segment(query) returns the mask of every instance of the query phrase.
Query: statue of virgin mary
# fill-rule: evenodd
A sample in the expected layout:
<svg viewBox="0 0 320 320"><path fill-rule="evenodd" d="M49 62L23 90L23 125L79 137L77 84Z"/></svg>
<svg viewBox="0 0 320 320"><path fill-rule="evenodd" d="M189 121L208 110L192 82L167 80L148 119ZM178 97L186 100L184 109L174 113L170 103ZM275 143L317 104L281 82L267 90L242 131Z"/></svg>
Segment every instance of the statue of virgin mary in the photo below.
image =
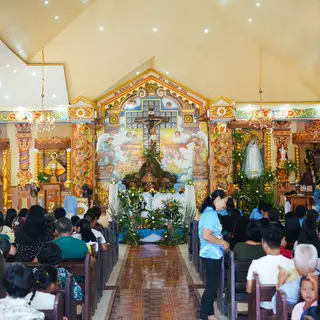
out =
<svg viewBox="0 0 320 320"><path fill-rule="evenodd" d="M249 143L246 149L245 159L242 168L248 178L257 178L263 175L263 165L262 156L258 146L255 140L253 138Z"/></svg>

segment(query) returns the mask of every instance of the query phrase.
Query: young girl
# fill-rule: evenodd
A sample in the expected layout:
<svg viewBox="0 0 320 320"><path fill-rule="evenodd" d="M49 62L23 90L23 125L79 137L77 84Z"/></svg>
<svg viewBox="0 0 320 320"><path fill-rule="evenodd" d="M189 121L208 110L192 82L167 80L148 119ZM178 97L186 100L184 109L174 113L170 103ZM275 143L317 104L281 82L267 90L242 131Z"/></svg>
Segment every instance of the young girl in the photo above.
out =
<svg viewBox="0 0 320 320"><path fill-rule="evenodd" d="M300 320L302 315L306 309L307 310L309 307L316 306L317 304L318 295L317 286L317 281L318 281L317 277L312 275L307 275L309 276L303 276L300 283L300 290L301 298L302 302L296 304L292 312L291 319L294 320Z"/></svg>
<svg viewBox="0 0 320 320"><path fill-rule="evenodd" d="M54 307L54 303L55 297L54 293L56 292L57 285L57 269L51 266L42 266L34 272L34 278L32 292L28 294L25 298L29 305L34 308L38 310L52 310Z"/></svg>
<svg viewBox="0 0 320 320"><path fill-rule="evenodd" d="M83 241L87 243L87 246L93 244L95 245L96 252L97 252L99 248L98 247L97 240L91 229L90 223L89 221L85 219L82 219L78 221L76 225L76 232L78 232L72 236Z"/></svg>

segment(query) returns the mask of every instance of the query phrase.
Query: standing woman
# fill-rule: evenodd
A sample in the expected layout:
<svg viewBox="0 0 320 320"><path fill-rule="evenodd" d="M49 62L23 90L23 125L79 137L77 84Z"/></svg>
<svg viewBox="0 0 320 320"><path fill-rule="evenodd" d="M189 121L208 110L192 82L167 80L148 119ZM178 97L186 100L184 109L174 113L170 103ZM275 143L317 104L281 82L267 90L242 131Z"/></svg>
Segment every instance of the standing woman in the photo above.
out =
<svg viewBox="0 0 320 320"><path fill-rule="evenodd" d="M221 234L222 228L218 216L217 211L221 211L225 209L228 198L225 192L221 190L217 190L206 198L200 209L201 214L199 222L200 253L206 272L206 287L201 300L200 320L216 319L214 315L214 309L213 304L216 297L218 282L221 275L221 259L224 253L224 251L229 250L229 246L228 242L224 241Z"/></svg>

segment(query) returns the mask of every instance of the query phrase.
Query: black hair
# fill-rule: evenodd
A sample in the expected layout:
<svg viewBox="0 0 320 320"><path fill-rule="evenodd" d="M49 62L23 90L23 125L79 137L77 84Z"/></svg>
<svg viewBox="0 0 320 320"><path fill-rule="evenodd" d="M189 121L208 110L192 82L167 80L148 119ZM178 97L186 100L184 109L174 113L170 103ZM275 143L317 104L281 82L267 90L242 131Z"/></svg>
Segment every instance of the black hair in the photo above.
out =
<svg viewBox="0 0 320 320"><path fill-rule="evenodd" d="M295 213L292 211L290 211L286 213L285 218L286 219L291 217L295 217Z"/></svg>
<svg viewBox="0 0 320 320"><path fill-rule="evenodd" d="M72 216L71 218L71 222L74 228L74 225L75 227L77 223L80 219L80 217L78 216Z"/></svg>
<svg viewBox="0 0 320 320"><path fill-rule="evenodd" d="M85 219L91 224L96 220L96 218L93 212L93 210L92 212L90 208L85 215L82 217Z"/></svg>
<svg viewBox="0 0 320 320"><path fill-rule="evenodd" d="M35 241L39 239L40 238L44 237L47 231L47 228L44 215L43 212L42 207L38 205L33 205L35 206L31 206L28 212L27 216L23 225L16 230L19 231L27 235Z"/></svg>
<svg viewBox="0 0 320 320"><path fill-rule="evenodd" d="M56 221L55 217L50 214L45 214L44 218L45 216L46 225L51 228L54 228L55 226Z"/></svg>
<svg viewBox="0 0 320 320"><path fill-rule="evenodd" d="M58 234L67 233L71 233L73 228L71 221L67 218L63 217L64 218L61 218L56 222L55 227L58 233Z"/></svg>
<svg viewBox="0 0 320 320"><path fill-rule="evenodd" d="M102 213L102 211L100 207L95 205L95 207L94 205L91 209L94 214L97 220L98 219L99 219Z"/></svg>
<svg viewBox="0 0 320 320"><path fill-rule="evenodd" d="M24 208L20 209L20 210L18 214L18 217L22 218L26 218L28 211L28 209L27 208Z"/></svg>
<svg viewBox="0 0 320 320"><path fill-rule="evenodd" d="M35 296L37 291L45 290L49 288L52 283L56 283L57 281L57 270L55 267L49 266L42 266L34 272L33 282L32 289L32 294L30 300L28 304L30 305Z"/></svg>
<svg viewBox="0 0 320 320"><path fill-rule="evenodd" d="M282 232L276 227L272 225L269 225L263 229L262 238L263 242L265 242L271 250L272 249L279 249L281 245L282 236Z"/></svg>
<svg viewBox="0 0 320 320"><path fill-rule="evenodd" d="M233 209L235 209L235 207L234 200L230 197L229 197L226 203L226 209L229 215L230 215L230 211Z"/></svg>
<svg viewBox="0 0 320 320"><path fill-rule="evenodd" d="M2 252L4 258L6 259L10 251L11 245L9 240L4 238L0 238L0 249Z"/></svg>
<svg viewBox="0 0 320 320"><path fill-rule="evenodd" d="M257 221L260 223L260 224L262 228L263 229L269 226L270 224L270 223L269 219L265 218L263 218Z"/></svg>
<svg viewBox="0 0 320 320"><path fill-rule="evenodd" d="M302 205L298 205L297 207L296 205L295 211L295 215L299 218L304 218L306 214L306 208Z"/></svg>
<svg viewBox="0 0 320 320"><path fill-rule="evenodd" d="M45 264L54 266L58 266L61 262L62 260L60 247L56 244L52 242L48 242L41 247L37 255L37 258L40 264Z"/></svg>
<svg viewBox="0 0 320 320"><path fill-rule="evenodd" d="M235 222L239 220L241 216L241 214L239 210L235 208L234 208L230 210L229 215Z"/></svg>
<svg viewBox="0 0 320 320"><path fill-rule="evenodd" d="M235 222L230 216L226 215L227 216L219 216L221 223L223 231L227 231L225 232L229 233L233 232L234 228Z"/></svg>
<svg viewBox="0 0 320 320"><path fill-rule="evenodd" d="M33 275L32 270L27 268L21 263L13 263L11 264L7 264L3 280L3 285L5 288L8 295L12 298L23 298L29 293L32 286L33 279Z"/></svg>
<svg viewBox="0 0 320 320"><path fill-rule="evenodd" d="M268 203L264 202L259 208L260 211L270 212L268 211L271 209L271 205Z"/></svg>
<svg viewBox="0 0 320 320"><path fill-rule="evenodd" d="M268 211L268 215L271 222L278 222L280 218L280 211L278 209L274 208L270 208Z"/></svg>
<svg viewBox="0 0 320 320"><path fill-rule="evenodd" d="M306 219L308 219L314 221L316 223L318 219L319 215L318 211L313 209L309 209L311 210L307 210L306 215Z"/></svg>
<svg viewBox="0 0 320 320"><path fill-rule="evenodd" d="M261 224L257 221L249 221L249 222L246 229L246 240L248 240L256 242L261 242L262 236L262 228Z"/></svg>
<svg viewBox="0 0 320 320"><path fill-rule="evenodd" d="M11 228L12 228L12 225L13 221L17 216L17 211L14 209L8 209L8 210L5 217L5 225Z"/></svg>
<svg viewBox="0 0 320 320"><path fill-rule="evenodd" d="M55 208L54 212L54 216L56 220L59 220L61 218L66 217L66 213L65 209L61 207L56 207L58 208Z"/></svg>
<svg viewBox="0 0 320 320"><path fill-rule="evenodd" d="M260 201L259 199L258 207L259 211L261 211L265 204L266 204L264 200L262 198Z"/></svg>
<svg viewBox="0 0 320 320"><path fill-rule="evenodd" d="M80 228L79 234L80 232L82 241L87 242L85 243L92 241L92 242L96 242L97 240L93 233L91 229L90 223L89 221L85 219L82 219L78 221L76 226Z"/></svg>
<svg viewBox="0 0 320 320"><path fill-rule="evenodd" d="M307 219L305 219L302 226L301 231L298 238L298 244L310 244L314 245L318 252L318 257L320 253L320 245L317 232L317 226L315 222L311 220Z"/></svg>
<svg viewBox="0 0 320 320"><path fill-rule="evenodd" d="M2 232L5 220L4 214L0 211L0 232Z"/></svg>
<svg viewBox="0 0 320 320"><path fill-rule="evenodd" d="M299 218L298 218L294 216L290 216L286 215L285 220L285 227L284 232L285 238L287 243L292 244L296 241L298 240L299 235L301 227L300 226Z"/></svg>
<svg viewBox="0 0 320 320"><path fill-rule="evenodd" d="M247 217L241 216L235 224L233 234L235 243L240 242L244 242L247 240L246 237L246 229L248 224L248 220Z"/></svg>
<svg viewBox="0 0 320 320"><path fill-rule="evenodd" d="M200 208L200 213L203 213L207 207L212 207L214 210L215 208L214 203L215 199L219 197L222 199L226 197L228 195L222 190L215 190L211 195L206 197Z"/></svg>

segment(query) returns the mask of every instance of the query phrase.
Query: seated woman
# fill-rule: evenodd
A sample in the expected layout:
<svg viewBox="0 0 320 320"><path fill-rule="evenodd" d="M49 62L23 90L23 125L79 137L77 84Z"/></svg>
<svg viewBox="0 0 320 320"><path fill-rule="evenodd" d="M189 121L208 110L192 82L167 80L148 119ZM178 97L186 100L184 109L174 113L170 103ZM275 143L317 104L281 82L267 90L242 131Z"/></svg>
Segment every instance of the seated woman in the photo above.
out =
<svg viewBox="0 0 320 320"><path fill-rule="evenodd" d="M29 305L34 308L38 310L52 310L54 307L55 296L57 281L57 269L51 266L42 266L34 271L34 276L32 290L25 298Z"/></svg>
<svg viewBox="0 0 320 320"><path fill-rule="evenodd" d="M62 262L61 254L61 250L59 246L54 243L50 242L41 247L35 260L41 264L46 265L54 266L57 270L57 290L64 290L66 284L67 278L70 273L65 269L58 266ZM73 288L73 299L78 301L82 301L84 297L81 288L76 281Z"/></svg>
<svg viewBox="0 0 320 320"><path fill-rule="evenodd" d="M98 245L97 240L91 229L91 226L89 221L85 219L82 219L78 221L76 225L76 234L73 235L73 237L81 240L87 243L87 246L94 245L97 253L99 249Z"/></svg>
<svg viewBox="0 0 320 320"><path fill-rule="evenodd" d="M3 280L3 284L6 291L7 295L4 299L0 299L0 314L2 319L14 320L18 319L29 320L44 320L45 316L44 313L40 312L28 305L27 301L25 300L25 296L29 293L32 286L33 276L32 270L27 268L21 263L15 263L7 265Z"/></svg>
<svg viewBox="0 0 320 320"><path fill-rule="evenodd" d="M12 229L5 225L5 217L1 211L0 212L0 238L4 238L12 242Z"/></svg>
<svg viewBox="0 0 320 320"><path fill-rule="evenodd" d="M17 229L15 233L15 240L17 248L16 260L24 262L31 262L37 254L40 248L46 243L54 239L54 229L46 224L46 222L43 211L42 207L35 205L30 208L26 219L24 224Z"/></svg>
<svg viewBox="0 0 320 320"><path fill-rule="evenodd" d="M230 240L230 244L231 250L237 243L241 242L245 242L247 240L246 237L246 229L249 221L248 221L247 217L243 216L238 219L238 220L235 224L233 232L233 236Z"/></svg>
<svg viewBox="0 0 320 320"><path fill-rule="evenodd" d="M17 216L17 211L14 209L8 209L8 210L5 217L5 224L8 228L12 229L12 225L14 220Z"/></svg>

